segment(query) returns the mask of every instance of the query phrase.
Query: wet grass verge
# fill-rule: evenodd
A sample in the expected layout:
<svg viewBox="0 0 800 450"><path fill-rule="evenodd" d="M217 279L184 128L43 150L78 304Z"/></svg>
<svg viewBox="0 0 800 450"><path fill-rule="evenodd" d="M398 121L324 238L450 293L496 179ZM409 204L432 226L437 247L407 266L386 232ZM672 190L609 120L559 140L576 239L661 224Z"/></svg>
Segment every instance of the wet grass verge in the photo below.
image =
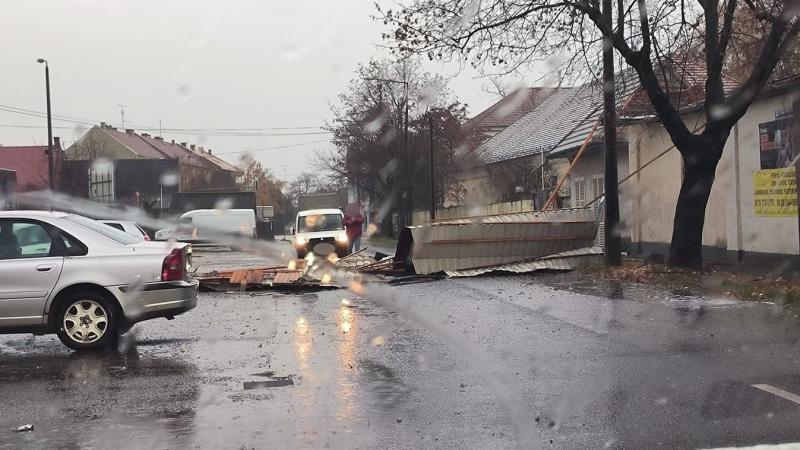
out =
<svg viewBox="0 0 800 450"><path fill-rule="evenodd" d="M775 275L754 274L730 271L721 266L711 266L701 271L694 271L670 267L658 264L646 264L640 261L626 260L621 267L592 266L576 269L574 275L600 280L636 283L657 287L677 293L681 292L731 297L742 300L800 305L800 282Z"/></svg>

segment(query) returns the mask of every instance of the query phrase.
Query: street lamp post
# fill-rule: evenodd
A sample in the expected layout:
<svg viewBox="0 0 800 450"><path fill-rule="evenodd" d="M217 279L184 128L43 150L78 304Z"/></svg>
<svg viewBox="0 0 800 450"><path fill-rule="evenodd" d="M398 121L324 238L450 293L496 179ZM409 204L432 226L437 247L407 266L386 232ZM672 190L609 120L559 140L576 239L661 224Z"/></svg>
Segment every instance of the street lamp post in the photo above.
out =
<svg viewBox="0 0 800 450"><path fill-rule="evenodd" d="M52 124L50 93L49 70L48 61L42 58L38 58L36 63L45 63L45 69L46 94L47 112L48 150L47 154L48 156L48 169L49 187L51 191L55 189L53 147Z"/></svg>

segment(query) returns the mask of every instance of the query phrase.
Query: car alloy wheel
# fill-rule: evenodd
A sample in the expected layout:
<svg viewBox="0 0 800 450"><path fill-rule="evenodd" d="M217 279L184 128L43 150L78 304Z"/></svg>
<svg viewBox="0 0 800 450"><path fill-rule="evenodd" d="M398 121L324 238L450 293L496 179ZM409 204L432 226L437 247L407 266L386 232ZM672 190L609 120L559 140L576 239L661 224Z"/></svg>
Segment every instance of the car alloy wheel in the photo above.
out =
<svg viewBox="0 0 800 450"><path fill-rule="evenodd" d="M109 324L109 316L105 308L99 303L93 300L86 299L76 301L66 308L63 318L62 326L65 333L70 339L79 344L91 344L96 342L102 338L108 330Z"/></svg>

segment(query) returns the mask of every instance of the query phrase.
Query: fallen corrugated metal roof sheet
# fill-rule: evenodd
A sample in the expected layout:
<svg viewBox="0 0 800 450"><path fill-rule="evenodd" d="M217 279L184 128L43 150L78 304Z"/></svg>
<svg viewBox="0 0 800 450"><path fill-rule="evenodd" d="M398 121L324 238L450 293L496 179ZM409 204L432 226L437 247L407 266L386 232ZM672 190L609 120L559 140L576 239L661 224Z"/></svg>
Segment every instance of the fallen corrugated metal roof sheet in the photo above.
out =
<svg viewBox="0 0 800 450"><path fill-rule="evenodd" d="M591 246L597 231L596 213L590 209L580 208L458 219L453 219L408 228L406 232L411 234L413 241L401 237L399 241L411 244L411 261L416 273L423 274L461 270L506 264L559 253L570 250ZM407 255L407 251L398 247L398 255Z"/></svg>
<svg viewBox="0 0 800 450"><path fill-rule="evenodd" d="M588 247L580 249L574 250L531 260L478 268L453 271L444 271L449 277L470 277L495 272L527 273L542 270L571 270L578 267L600 262L600 258L603 254L602 248L598 247Z"/></svg>

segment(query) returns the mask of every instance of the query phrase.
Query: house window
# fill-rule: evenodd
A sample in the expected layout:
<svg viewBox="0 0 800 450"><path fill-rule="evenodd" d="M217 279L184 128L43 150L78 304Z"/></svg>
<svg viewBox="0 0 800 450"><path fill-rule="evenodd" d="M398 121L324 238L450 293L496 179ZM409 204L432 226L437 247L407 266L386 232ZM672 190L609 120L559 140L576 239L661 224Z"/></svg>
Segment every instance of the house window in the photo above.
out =
<svg viewBox="0 0 800 450"><path fill-rule="evenodd" d="M601 175L593 177L593 198L596 198L604 194L604 177Z"/></svg>
<svg viewBox="0 0 800 450"><path fill-rule="evenodd" d="M574 207L583 207L586 202L586 185L585 178L581 177L576 177L574 180Z"/></svg>
<svg viewBox="0 0 800 450"><path fill-rule="evenodd" d="M598 198L603 195L605 191L604 180L604 175L597 175L592 178L592 193L593 195L592 200ZM592 206L596 209L599 204L599 201L595 201Z"/></svg>

